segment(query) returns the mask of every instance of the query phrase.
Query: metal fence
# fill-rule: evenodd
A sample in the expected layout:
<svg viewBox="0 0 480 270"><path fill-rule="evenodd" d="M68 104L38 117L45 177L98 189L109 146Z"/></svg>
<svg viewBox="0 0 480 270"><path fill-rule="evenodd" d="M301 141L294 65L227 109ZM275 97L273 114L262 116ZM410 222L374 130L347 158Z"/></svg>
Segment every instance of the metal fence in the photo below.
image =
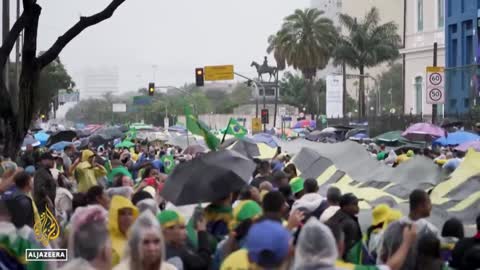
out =
<svg viewBox="0 0 480 270"><path fill-rule="evenodd" d="M327 119L328 126L340 125L344 126L363 127L368 130L370 137L373 137L386 132L396 130L404 130L414 123L423 122L432 122L432 115L424 115L406 114L402 115L398 114L388 114L379 116L375 115L360 119L356 117L331 118ZM456 114L440 116L437 117L436 124L440 125L457 122L461 122L461 126L463 126L465 130L474 130L476 123L480 122L480 113L475 113L462 114ZM319 120L316 127L325 127Z"/></svg>

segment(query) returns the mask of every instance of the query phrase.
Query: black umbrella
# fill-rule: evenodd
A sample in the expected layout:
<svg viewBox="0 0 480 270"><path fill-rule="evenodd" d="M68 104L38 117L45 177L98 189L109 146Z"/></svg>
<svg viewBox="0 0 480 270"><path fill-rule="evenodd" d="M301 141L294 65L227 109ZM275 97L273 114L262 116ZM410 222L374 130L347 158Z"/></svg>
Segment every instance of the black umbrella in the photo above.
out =
<svg viewBox="0 0 480 270"><path fill-rule="evenodd" d="M244 138L242 139L237 141L233 146L228 149L230 149L242 155L252 159L255 157L260 156L260 151L256 142L250 139Z"/></svg>
<svg viewBox="0 0 480 270"><path fill-rule="evenodd" d="M72 140L77 137L77 133L74 131L70 130L66 130L64 131L59 131L51 135L48 139L46 146L49 147L55 143L65 141L70 142L74 141Z"/></svg>
<svg viewBox="0 0 480 270"><path fill-rule="evenodd" d="M221 150L217 152L211 152L204 155L191 161L179 164L168 178L161 193L163 198L177 206L193 204L205 202L212 202L223 198L229 194L240 190L246 185L252 174L256 166L251 160L231 150Z"/></svg>
<svg viewBox="0 0 480 270"><path fill-rule="evenodd" d="M100 135L106 139L110 140L113 139L118 138L122 138L124 135L119 128L113 127L108 127L100 129L93 134L95 135Z"/></svg>
<svg viewBox="0 0 480 270"><path fill-rule="evenodd" d="M107 138L102 135L93 135L88 138L88 143L95 147L106 144L109 140L112 140L109 138Z"/></svg>

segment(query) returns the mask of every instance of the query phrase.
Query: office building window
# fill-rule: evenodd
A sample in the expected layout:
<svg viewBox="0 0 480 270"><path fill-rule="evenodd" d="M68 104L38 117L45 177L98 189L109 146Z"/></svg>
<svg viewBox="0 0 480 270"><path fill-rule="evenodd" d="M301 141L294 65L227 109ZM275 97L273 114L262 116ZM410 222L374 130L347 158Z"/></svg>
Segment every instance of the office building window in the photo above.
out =
<svg viewBox="0 0 480 270"><path fill-rule="evenodd" d="M438 28L442 28L444 27L444 23L445 17L444 18L445 10L445 0L437 0L437 14L438 22L437 24Z"/></svg>
<svg viewBox="0 0 480 270"><path fill-rule="evenodd" d="M464 13L465 11L465 0L461 0L461 13Z"/></svg>
<svg viewBox="0 0 480 270"><path fill-rule="evenodd" d="M465 108L469 108L470 105L469 98L465 98L464 101L464 106Z"/></svg>
<svg viewBox="0 0 480 270"><path fill-rule="evenodd" d="M455 99L450 99L449 101L449 105L450 109L455 109L455 108L457 104L457 100Z"/></svg>
<svg viewBox="0 0 480 270"><path fill-rule="evenodd" d="M423 30L423 0L417 0L417 30L418 32L422 32Z"/></svg>
<svg viewBox="0 0 480 270"><path fill-rule="evenodd" d="M416 114L422 114L422 98L423 78L420 76L419 76L415 78L415 98L416 110Z"/></svg>

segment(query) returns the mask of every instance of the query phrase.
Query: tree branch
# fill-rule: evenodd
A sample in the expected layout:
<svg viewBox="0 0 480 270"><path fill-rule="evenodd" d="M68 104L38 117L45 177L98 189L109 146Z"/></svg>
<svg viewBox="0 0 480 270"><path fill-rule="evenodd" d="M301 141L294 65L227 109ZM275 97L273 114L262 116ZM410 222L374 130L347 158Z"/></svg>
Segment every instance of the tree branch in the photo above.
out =
<svg viewBox="0 0 480 270"><path fill-rule="evenodd" d="M2 47L0 49L0 66L4 66L8 58L8 56L12 50L15 43L19 37L20 33L22 32L25 27L27 20L25 13L22 13L22 14L14 24L11 29L3 43Z"/></svg>
<svg viewBox="0 0 480 270"><path fill-rule="evenodd" d="M85 17L81 17L80 20L63 35L59 37L55 43L45 53L38 57L38 61L40 69L44 67L57 58L60 53L64 48L64 47L84 30L89 27L99 23L111 17L115 11L126 0L112 0L112 2L102 11L98 13L91 16Z"/></svg>

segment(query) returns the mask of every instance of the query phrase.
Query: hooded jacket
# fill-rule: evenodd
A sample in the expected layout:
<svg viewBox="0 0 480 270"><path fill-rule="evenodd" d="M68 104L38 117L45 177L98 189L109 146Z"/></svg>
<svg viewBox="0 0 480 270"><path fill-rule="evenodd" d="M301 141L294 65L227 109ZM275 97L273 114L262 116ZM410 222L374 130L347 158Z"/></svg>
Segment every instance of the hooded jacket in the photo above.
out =
<svg viewBox="0 0 480 270"><path fill-rule="evenodd" d="M88 160L95 154L89 150L84 150L82 153L81 160L80 164L76 167L75 171L75 175L78 182L78 192L86 192L91 187L97 185L97 178L101 177L106 175L107 173L106 169L102 166L91 167L93 166Z"/></svg>
<svg viewBox="0 0 480 270"><path fill-rule="evenodd" d="M42 166L36 171L34 178L33 198L38 208L39 212L44 212L47 204L51 203L52 210L50 209L52 213L54 213L53 204L55 202L56 194L56 187L57 185L49 169Z"/></svg>
<svg viewBox="0 0 480 270"><path fill-rule="evenodd" d="M295 201L292 207L292 211L295 211L296 209L303 208L307 209L310 213L316 210L324 200L323 196L317 193L308 193L304 195L299 199L300 200Z"/></svg>
<svg viewBox="0 0 480 270"><path fill-rule="evenodd" d="M133 205L131 201L124 197L120 196L114 196L111 201L110 210L109 209L108 227L112 244L112 266L117 265L124 254L125 247L127 242L127 236L120 231L118 221L118 213L120 209L128 208L132 209L135 220L138 216L138 209Z"/></svg>

